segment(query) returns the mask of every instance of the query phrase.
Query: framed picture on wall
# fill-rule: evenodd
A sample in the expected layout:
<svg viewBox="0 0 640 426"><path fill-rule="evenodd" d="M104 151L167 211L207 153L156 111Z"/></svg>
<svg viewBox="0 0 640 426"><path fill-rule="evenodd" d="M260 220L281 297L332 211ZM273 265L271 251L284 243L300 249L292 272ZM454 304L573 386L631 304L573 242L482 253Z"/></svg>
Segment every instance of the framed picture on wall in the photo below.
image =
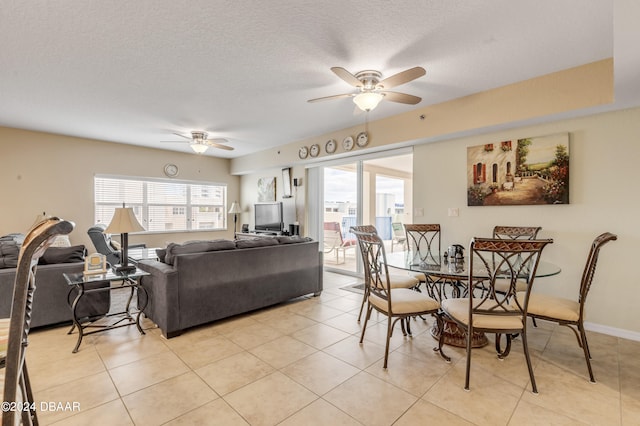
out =
<svg viewBox="0 0 640 426"><path fill-rule="evenodd" d="M467 147L467 197L469 206L525 205L569 204L569 133L562 133L544 136L502 141L475 146Z"/></svg>
<svg viewBox="0 0 640 426"><path fill-rule="evenodd" d="M258 202L276 202L276 177L264 177L258 179Z"/></svg>
<svg viewBox="0 0 640 426"><path fill-rule="evenodd" d="M283 193L282 197L285 198L289 198L292 196L291 193L291 183L290 168L283 168L282 170L283 188Z"/></svg>

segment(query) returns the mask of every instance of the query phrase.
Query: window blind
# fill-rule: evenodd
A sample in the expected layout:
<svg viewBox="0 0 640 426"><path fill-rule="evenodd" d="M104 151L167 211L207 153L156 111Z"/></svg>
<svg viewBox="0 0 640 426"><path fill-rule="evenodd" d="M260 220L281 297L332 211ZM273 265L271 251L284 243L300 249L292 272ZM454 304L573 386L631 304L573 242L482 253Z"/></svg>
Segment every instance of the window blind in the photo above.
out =
<svg viewBox="0 0 640 426"><path fill-rule="evenodd" d="M116 208L121 206L132 207L137 218L148 232L173 232L203 230L222 230L227 228L226 212L227 208L226 185L224 184L138 178L103 176L94 176L95 222L109 224Z"/></svg>

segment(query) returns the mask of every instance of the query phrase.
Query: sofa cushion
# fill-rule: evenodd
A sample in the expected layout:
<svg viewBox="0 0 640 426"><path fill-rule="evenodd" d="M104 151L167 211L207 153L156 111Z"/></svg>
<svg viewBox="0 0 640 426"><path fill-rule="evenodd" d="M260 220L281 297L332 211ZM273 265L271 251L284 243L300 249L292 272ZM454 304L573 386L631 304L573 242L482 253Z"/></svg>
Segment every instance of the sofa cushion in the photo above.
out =
<svg viewBox="0 0 640 426"><path fill-rule="evenodd" d="M63 247L48 247L39 260L38 264L44 265L49 264L70 263L83 262L85 257L86 251L84 245L75 245L77 246Z"/></svg>
<svg viewBox="0 0 640 426"><path fill-rule="evenodd" d="M277 238L263 238L241 239L236 242L236 247L240 249L243 248L249 248L271 246L280 244Z"/></svg>
<svg viewBox="0 0 640 426"><path fill-rule="evenodd" d="M236 249L235 241L220 239L218 240L201 240L189 241L182 244L172 243L169 244L166 249L165 259L165 263L173 265L174 259L176 255L185 254L204 252Z"/></svg>
<svg viewBox="0 0 640 426"><path fill-rule="evenodd" d="M312 238L307 237L295 236L278 236L277 238L280 244L288 244L304 242L312 241Z"/></svg>

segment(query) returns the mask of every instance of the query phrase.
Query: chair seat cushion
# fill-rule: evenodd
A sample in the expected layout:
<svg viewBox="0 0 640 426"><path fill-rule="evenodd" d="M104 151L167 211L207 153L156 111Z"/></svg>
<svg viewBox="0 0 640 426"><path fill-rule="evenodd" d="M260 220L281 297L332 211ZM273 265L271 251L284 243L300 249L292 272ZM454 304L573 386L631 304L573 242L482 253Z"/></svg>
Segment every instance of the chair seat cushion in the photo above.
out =
<svg viewBox="0 0 640 426"><path fill-rule="evenodd" d="M496 292L503 293L507 293L509 289L510 284L510 280L506 279L497 278L494 285ZM516 292L523 292L527 290L528 285L526 281L522 280L516 280Z"/></svg>
<svg viewBox="0 0 640 426"><path fill-rule="evenodd" d="M523 328L522 316L510 315L495 315L473 314L473 324L474 328L490 330L519 330ZM467 326L469 323L469 298L454 298L443 300L441 305L445 313L453 319ZM474 307L483 299L473 298ZM487 309L492 306L486 305Z"/></svg>
<svg viewBox="0 0 640 426"><path fill-rule="evenodd" d="M419 285L420 281L413 276L405 275L401 275L389 274L389 280L391 289L398 288L406 288L404 289L412 288Z"/></svg>
<svg viewBox="0 0 640 426"><path fill-rule="evenodd" d="M410 271L409 274L411 276L418 280L420 282L426 282L426 276L424 273L420 272L418 272Z"/></svg>
<svg viewBox="0 0 640 426"><path fill-rule="evenodd" d="M392 313L398 315L424 313L439 310L439 302L424 294L404 288L391 289ZM387 312L388 308L388 301L373 294L369 295L369 302L383 312Z"/></svg>
<svg viewBox="0 0 640 426"><path fill-rule="evenodd" d="M572 322L576 322L579 318L580 306L578 302L572 300L535 293L531 293L529 299L528 314L532 315L545 317ZM524 300L525 294L524 292L517 294L518 300L520 301Z"/></svg>

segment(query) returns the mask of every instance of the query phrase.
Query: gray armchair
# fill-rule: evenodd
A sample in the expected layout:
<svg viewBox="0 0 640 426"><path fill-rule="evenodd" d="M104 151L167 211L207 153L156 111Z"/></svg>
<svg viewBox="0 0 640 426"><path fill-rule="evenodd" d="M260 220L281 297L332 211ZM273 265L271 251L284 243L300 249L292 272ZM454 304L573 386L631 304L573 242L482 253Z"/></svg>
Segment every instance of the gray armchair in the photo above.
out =
<svg viewBox="0 0 640 426"><path fill-rule="evenodd" d="M112 241L110 234L105 234L104 231L108 226L104 224L97 224L88 229L88 234L97 252L106 256L108 264L115 265L120 264L120 249L118 244ZM146 244L136 244L134 245L129 245L128 248L146 248ZM131 261L136 262L132 259L128 259Z"/></svg>

